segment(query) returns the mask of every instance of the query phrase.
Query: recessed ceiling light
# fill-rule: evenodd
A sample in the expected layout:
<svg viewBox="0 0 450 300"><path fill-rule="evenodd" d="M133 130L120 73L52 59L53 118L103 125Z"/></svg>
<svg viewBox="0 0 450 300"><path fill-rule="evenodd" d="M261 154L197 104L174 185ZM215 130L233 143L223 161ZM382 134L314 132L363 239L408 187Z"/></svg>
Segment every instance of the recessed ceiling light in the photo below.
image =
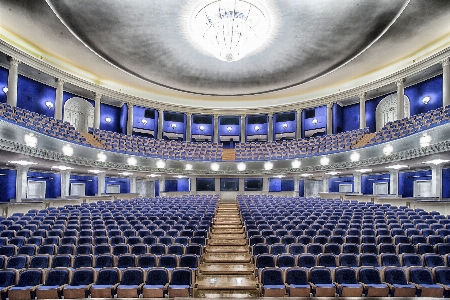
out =
<svg viewBox="0 0 450 300"><path fill-rule="evenodd" d="M301 161L299 160L293 160L291 163L292 168L300 168L301 164Z"/></svg>
<svg viewBox="0 0 450 300"><path fill-rule="evenodd" d="M106 154L102 152L101 152L97 154L97 160L101 162L105 162L107 158Z"/></svg>
<svg viewBox="0 0 450 300"><path fill-rule="evenodd" d="M431 164L438 165L440 164L449 162L450 160L436 159L432 160L429 161L423 162L425 164Z"/></svg>
<svg viewBox="0 0 450 300"><path fill-rule="evenodd" d="M356 172L365 173L372 172L372 169L360 169L355 171L358 171Z"/></svg>
<svg viewBox="0 0 450 300"><path fill-rule="evenodd" d="M37 140L36 135L35 137L33 133L27 133L29 134L25 134L24 137L25 144L30 147L36 147L37 143Z"/></svg>
<svg viewBox="0 0 450 300"><path fill-rule="evenodd" d="M308 177L314 175L309 173L305 173L300 175L300 176L304 177Z"/></svg>
<svg viewBox="0 0 450 300"><path fill-rule="evenodd" d="M277 175L274 177L279 178L283 178L286 176L284 175L283 175L279 174L281 175Z"/></svg>
<svg viewBox="0 0 450 300"><path fill-rule="evenodd" d="M74 169L74 168L62 165L58 166L52 166L52 169L59 169L61 171L70 170Z"/></svg>
<svg viewBox="0 0 450 300"><path fill-rule="evenodd" d="M181 178L185 178L186 176L181 175L177 175L174 177L181 179Z"/></svg>
<svg viewBox="0 0 450 300"><path fill-rule="evenodd" d="M104 171L96 169L92 169L94 170L88 170L89 173L92 173L97 174L105 172Z"/></svg>
<svg viewBox="0 0 450 300"><path fill-rule="evenodd" d="M267 170L271 170L273 167L273 163L269 161L270 162L265 162L264 165L264 169Z"/></svg>
<svg viewBox="0 0 450 300"><path fill-rule="evenodd" d="M390 169L394 169L398 170L403 168L407 168L408 166L409 165L404 165L396 164L398 165L394 165L386 167L386 168Z"/></svg>
<svg viewBox="0 0 450 300"><path fill-rule="evenodd" d="M331 172L327 172L326 174L331 175L336 175L340 174L340 172L334 171L329 171Z"/></svg>
<svg viewBox="0 0 450 300"><path fill-rule="evenodd" d="M162 176L158 174L148 174L150 175L146 175L146 176L154 178L157 177Z"/></svg>
<svg viewBox="0 0 450 300"><path fill-rule="evenodd" d="M9 163L14 164L25 166L30 165L34 165L39 164L34 162L23 160L18 160L16 161L9 161Z"/></svg>
<svg viewBox="0 0 450 300"><path fill-rule="evenodd" d="M133 173L131 172L125 172L127 171L118 173L118 175L127 176L133 175Z"/></svg>
<svg viewBox="0 0 450 300"><path fill-rule="evenodd" d="M432 139L431 136L425 133L420 138L419 143L421 147L426 147L430 145Z"/></svg>

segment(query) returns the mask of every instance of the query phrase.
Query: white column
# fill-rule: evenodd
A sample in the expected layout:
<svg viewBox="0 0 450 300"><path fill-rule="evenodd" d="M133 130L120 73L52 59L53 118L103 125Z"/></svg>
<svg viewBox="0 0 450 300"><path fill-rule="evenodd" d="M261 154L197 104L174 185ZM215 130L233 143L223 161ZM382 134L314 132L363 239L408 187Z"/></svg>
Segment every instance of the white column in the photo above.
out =
<svg viewBox="0 0 450 300"><path fill-rule="evenodd" d="M332 111L333 103L328 103L327 106L327 134L329 135L333 134L332 129L333 129Z"/></svg>
<svg viewBox="0 0 450 300"><path fill-rule="evenodd" d="M137 191L137 180L136 176L131 176L130 178L129 176L130 184L130 193L136 193Z"/></svg>
<svg viewBox="0 0 450 300"><path fill-rule="evenodd" d="M220 177L215 177L215 192L216 194L220 194Z"/></svg>
<svg viewBox="0 0 450 300"><path fill-rule="evenodd" d="M393 170L389 171L390 178L390 182L389 183L390 189L389 194L394 195L398 195L398 170Z"/></svg>
<svg viewBox="0 0 450 300"><path fill-rule="evenodd" d="M94 129L99 129L100 127L100 115L101 97L102 95L99 93L95 92L94 95Z"/></svg>
<svg viewBox="0 0 450 300"><path fill-rule="evenodd" d="M322 179L322 185L323 183L322 191L328 193L329 191L329 181L330 177L328 176L324 176Z"/></svg>
<svg viewBox="0 0 450 300"><path fill-rule="evenodd" d="M301 139L302 137L302 109L298 109L300 110L297 110L296 129L296 139Z"/></svg>
<svg viewBox="0 0 450 300"><path fill-rule="evenodd" d="M27 183L28 181L27 176L29 168L29 166L24 166L18 165L20 166L16 166L16 202L22 202L22 199L26 198L27 187Z"/></svg>
<svg viewBox="0 0 450 300"><path fill-rule="evenodd" d="M7 100L7 104L8 104L13 107L17 106L17 102L18 80L18 66L20 62L15 58L11 57L10 59L9 57L10 65L8 77L8 85Z"/></svg>
<svg viewBox="0 0 450 300"><path fill-rule="evenodd" d="M262 191L265 195L266 194L269 192L269 177L265 176L263 178L263 184Z"/></svg>
<svg viewBox="0 0 450 300"><path fill-rule="evenodd" d="M58 78L56 81L57 85L56 92L55 105L54 118L58 120L62 120L63 118L63 89L64 81Z"/></svg>
<svg viewBox="0 0 450 300"><path fill-rule="evenodd" d="M274 140L273 137L273 115L274 114L270 113L268 115L268 141L271 142Z"/></svg>
<svg viewBox="0 0 450 300"><path fill-rule="evenodd" d="M397 81L397 120L403 119L404 117L404 79L401 79Z"/></svg>
<svg viewBox="0 0 450 300"><path fill-rule="evenodd" d="M97 176L98 182L98 186L97 195L99 196L106 192L106 185L105 181L106 175L103 173L99 173Z"/></svg>
<svg viewBox="0 0 450 300"><path fill-rule="evenodd" d="M128 103L128 107L127 122L127 135L132 135L133 129L133 105L130 103Z"/></svg>
<svg viewBox="0 0 450 300"><path fill-rule="evenodd" d="M353 182L354 187L353 192L356 193L361 193L361 173L355 173L353 174L354 184Z"/></svg>
<svg viewBox="0 0 450 300"><path fill-rule="evenodd" d="M159 179L159 189L160 197L161 195L165 190L165 177L161 176Z"/></svg>
<svg viewBox="0 0 450 300"><path fill-rule="evenodd" d="M67 170L60 172L61 176L61 198L64 198L69 196L70 194L70 178L71 172Z"/></svg>
<svg viewBox="0 0 450 300"><path fill-rule="evenodd" d="M214 137L213 138L214 143L218 143L219 141L219 130L218 115L214 115L213 132Z"/></svg>
<svg viewBox="0 0 450 300"><path fill-rule="evenodd" d="M438 197L440 200L442 197L442 166L440 165L435 165L437 166L432 166L431 171L432 169L432 194L434 197Z"/></svg>
<svg viewBox="0 0 450 300"><path fill-rule="evenodd" d="M360 93L360 129L364 129L366 126L366 110L365 106L366 100L366 93L362 93L361 95Z"/></svg>
<svg viewBox="0 0 450 300"><path fill-rule="evenodd" d="M293 196L299 196L299 178L298 176L294 176L294 192Z"/></svg>
<svg viewBox="0 0 450 300"><path fill-rule="evenodd" d="M164 110L160 109L158 111L158 126L157 139L159 139L161 140L163 136L163 111Z"/></svg>
<svg viewBox="0 0 450 300"><path fill-rule="evenodd" d="M245 143L246 139L246 128L245 115L242 115L241 118L241 137L240 141L243 143Z"/></svg>
<svg viewBox="0 0 450 300"><path fill-rule="evenodd" d="M450 105L450 57L448 57L442 62L443 72L443 105L444 107Z"/></svg>
<svg viewBox="0 0 450 300"><path fill-rule="evenodd" d="M239 193L243 194L245 186L245 182L244 177L239 177L239 187L238 189Z"/></svg>
<svg viewBox="0 0 450 300"><path fill-rule="evenodd" d="M190 113L186 113L186 141L190 142L191 140L191 132L192 118L192 114Z"/></svg>
<svg viewBox="0 0 450 300"><path fill-rule="evenodd" d="M191 194L196 194L196 177L194 176L193 175L190 179L190 190Z"/></svg>

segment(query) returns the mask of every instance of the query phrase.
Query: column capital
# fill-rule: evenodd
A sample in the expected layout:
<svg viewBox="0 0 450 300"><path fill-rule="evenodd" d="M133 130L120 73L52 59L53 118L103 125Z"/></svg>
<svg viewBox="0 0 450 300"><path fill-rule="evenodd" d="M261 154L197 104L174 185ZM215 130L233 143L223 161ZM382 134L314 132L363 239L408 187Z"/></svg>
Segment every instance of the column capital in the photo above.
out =
<svg viewBox="0 0 450 300"><path fill-rule="evenodd" d="M327 108L330 109L333 107L334 103L335 102L330 102L332 103L327 103Z"/></svg>
<svg viewBox="0 0 450 300"><path fill-rule="evenodd" d="M296 112L299 114L301 114L303 110L303 108L299 108L295 110L297 111Z"/></svg>
<svg viewBox="0 0 450 300"><path fill-rule="evenodd" d="M191 115L192 117L192 112L186 112L186 114L185 112L186 116L190 117Z"/></svg>
<svg viewBox="0 0 450 300"><path fill-rule="evenodd" d="M55 81L56 82L58 87L62 87L64 85L65 81L59 78L56 78Z"/></svg>
<svg viewBox="0 0 450 300"><path fill-rule="evenodd" d="M442 67L446 67L450 65L450 57L445 58L442 62L441 61Z"/></svg>
<svg viewBox="0 0 450 300"><path fill-rule="evenodd" d="M94 92L94 100L100 100L102 96L102 94L98 92Z"/></svg>
<svg viewBox="0 0 450 300"><path fill-rule="evenodd" d="M13 65L17 67L21 62L16 58L14 57L9 56L8 59L8 60L10 63L10 65Z"/></svg>
<svg viewBox="0 0 450 300"><path fill-rule="evenodd" d="M397 87L403 87L404 85L405 79L403 78L396 80L396 83Z"/></svg>
<svg viewBox="0 0 450 300"><path fill-rule="evenodd" d="M363 92L359 94L359 99L362 100L366 100L367 92Z"/></svg>

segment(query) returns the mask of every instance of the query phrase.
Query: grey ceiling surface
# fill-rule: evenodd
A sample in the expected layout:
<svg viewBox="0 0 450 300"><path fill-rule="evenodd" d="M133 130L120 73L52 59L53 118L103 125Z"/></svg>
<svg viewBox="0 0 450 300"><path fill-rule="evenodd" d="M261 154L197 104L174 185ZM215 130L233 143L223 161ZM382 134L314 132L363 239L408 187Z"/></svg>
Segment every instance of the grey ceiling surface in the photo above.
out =
<svg viewBox="0 0 450 300"><path fill-rule="evenodd" d="M153 1L134 0L130 1L48 0L54 11L67 27L88 47L107 61L131 74L148 81L172 89L200 94L223 95L256 94L279 90L306 82L329 72L348 62L368 47L380 37L396 19L408 1L376 1L368 0L356 1L352 0L342 1L329 0L315 1L295 1L289 0L273 1L279 13L279 29L272 43L260 52L233 63L224 62L196 50L187 40L180 29L180 15L189 0Z"/></svg>

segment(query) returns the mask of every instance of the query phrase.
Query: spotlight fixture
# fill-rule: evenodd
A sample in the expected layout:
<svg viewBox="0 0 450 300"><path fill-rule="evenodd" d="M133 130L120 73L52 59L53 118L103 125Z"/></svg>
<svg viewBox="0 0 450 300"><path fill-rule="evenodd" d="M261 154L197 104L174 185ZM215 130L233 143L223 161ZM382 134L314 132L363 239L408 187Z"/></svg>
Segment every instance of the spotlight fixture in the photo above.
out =
<svg viewBox="0 0 450 300"><path fill-rule="evenodd" d="M176 123L172 123L171 126L172 129L176 129L177 126Z"/></svg>
<svg viewBox="0 0 450 300"><path fill-rule="evenodd" d="M407 168L408 166L409 165L404 165L396 164L398 165L394 165L386 167L388 169L393 169L398 170L403 168Z"/></svg>
<svg viewBox="0 0 450 300"><path fill-rule="evenodd" d="M320 164L324 166L329 164L330 160L328 157L325 156L320 159Z"/></svg>
<svg viewBox="0 0 450 300"><path fill-rule="evenodd" d="M424 133L422 137L421 138L420 136L419 143L421 147L426 147L430 145L432 139L431 136L425 133Z"/></svg>
<svg viewBox="0 0 450 300"><path fill-rule="evenodd" d="M111 121L112 121L110 117L106 117L105 120L107 123L111 123Z"/></svg>
<svg viewBox="0 0 450 300"><path fill-rule="evenodd" d="M91 169L93 170L88 170L89 173L100 174L98 173L103 173L104 171L96 169Z"/></svg>
<svg viewBox="0 0 450 300"><path fill-rule="evenodd" d="M9 163L23 166L34 165L39 164L34 162L23 160L19 160L17 161L9 161Z"/></svg>
<svg viewBox="0 0 450 300"><path fill-rule="evenodd" d="M279 178L283 178L286 176L284 175L283 175L279 174L281 175L277 175L274 177Z"/></svg>
<svg viewBox="0 0 450 300"><path fill-rule="evenodd" d="M440 164L449 162L450 160L436 159L432 160L429 161L423 162L425 164L431 164L438 165Z"/></svg>
<svg viewBox="0 0 450 300"><path fill-rule="evenodd" d="M202 125L200 125L199 128L200 131L204 131L204 126Z"/></svg>
<svg viewBox="0 0 450 300"><path fill-rule="evenodd" d="M30 147L36 147L37 143L37 140L36 135L35 137L33 133L27 133L29 134L25 134L24 137L25 144Z"/></svg>
<svg viewBox="0 0 450 300"><path fill-rule="evenodd" d="M288 125L287 123L283 123L282 127L285 129L289 126Z"/></svg>
<svg viewBox="0 0 450 300"><path fill-rule="evenodd" d="M428 96L424 97L422 100L423 104L426 104L424 105L428 104L428 102L432 99Z"/></svg>
<svg viewBox="0 0 450 300"><path fill-rule="evenodd" d="M101 152L97 154L97 160L101 162L105 162L107 158L106 154L102 152Z"/></svg>
<svg viewBox="0 0 450 300"><path fill-rule="evenodd" d="M149 122L145 119L141 119L143 120L141 121L144 126Z"/></svg>
<svg viewBox="0 0 450 300"><path fill-rule="evenodd" d="M135 157L129 157L127 160L127 162L128 164L133 166L137 164L137 161Z"/></svg>
<svg viewBox="0 0 450 300"><path fill-rule="evenodd" d="M233 127L229 126L225 129L229 132L231 132L232 128Z"/></svg>
<svg viewBox="0 0 450 300"><path fill-rule="evenodd" d="M299 160L293 160L291 163L292 168L296 168L294 169L300 168L301 164L301 161Z"/></svg>
<svg viewBox="0 0 450 300"><path fill-rule="evenodd" d="M271 170L273 167L273 163L269 161L267 162L265 162L264 165L264 169L267 170Z"/></svg>
<svg viewBox="0 0 450 300"><path fill-rule="evenodd" d="M336 171L335 171L331 171L324 174L331 175L337 175L341 173Z"/></svg>
<svg viewBox="0 0 450 300"><path fill-rule="evenodd" d="M391 145L386 145L383 149L383 154L387 156L391 154L393 151L393 146Z"/></svg>
<svg viewBox="0 0 450 300"><path fill-rule="evenodd" d="M318 121L315 117L312 121L312 124L316 125L318 122Z"/></svg>
<svg viewBox="0 0 450 300"><path fill-rule="evenodd" d="M156 163L156 167L160 169L166 168L165 167L166 164L165 161L161 160L158 160Z"/></svg>
<svg viewBox="0 0 450 300"><path fill-rule="evenodd" d="M162 176L158 174L150 174L145 176L153 178L157 177Z"/></svg>
<svg viewBox="0 0 450 300"><path fill-rule="evenodd" d="M360 160L360 154L358 152L354 152L350 155L350 159L352 162L356 162Z"/></svg>
<svg viewBox="0 0 450 300"><path fill-rule="evenodd" d="M60 166L52 166L52 169L57 169L61 171L71 170L74 169L74 168L62 165L58 165Z"/></svg>
<svg viewBox="0 0 450 300"><path fill-rule="evenodd" d="M309 173L305 173L300 175L300 176L304 177L308 177L314 175Z"/></svg>
<svg viewBox="0 0 450 300"><path fill-rule="evenodd" d="M211 170L216 171L218 171L220 167L221 166L217 163L212 163L211 166Z"/></svg>
<svg viewBox="0 0 450 300"><path fill-rule="evenodd" d="M362 173L367 173L372 171L372 169L360 169L355 171Z"/></svg>
<svg viewBox="0 0 450 300"><path fill-rule="evenodd" d="M185 166L185 170L192 170L193 168L192 164L186 164Z"/></svg>
<svg viewBox="0 0 450 300"><path fill-rule="evenodd" d="M48 109L52 109L53 107L53 103L49 101L46 101L45 104L46 105Z"/></svg>
<svg viewBox="0 0 450 300"><path fill-rule="evenodd" d="M119 173L118 174L118 175L127 176L133 175L133 173L131 172L121 172Z"/></svg>
<svg viewBox="0 0 450 300"><path fill-rule="evenodd" d="M256 126L254 127L255 131L259 131L260 127L258 126Z"/></svg>
<svg viewBox="0 0 450 300"><path fill-rule="evenodd" d="M238 171L245 171L246 169L246 164L242 162L241 162L237 164L237 167Z"/></svg>
<svg viewBox="0 0 450 300"><path fill-rule="evenodd" d="M2 90L4 94L7 94L9 89L7 88L9 87L3 87Z"/></svg>
<svg viewBox="0 0 450 300"><path fill-rule="evenodd" d="M74 151L72 147L69 145L65 145L62 147L62 151L64 155L68 156L72 156Z"/></svg>

